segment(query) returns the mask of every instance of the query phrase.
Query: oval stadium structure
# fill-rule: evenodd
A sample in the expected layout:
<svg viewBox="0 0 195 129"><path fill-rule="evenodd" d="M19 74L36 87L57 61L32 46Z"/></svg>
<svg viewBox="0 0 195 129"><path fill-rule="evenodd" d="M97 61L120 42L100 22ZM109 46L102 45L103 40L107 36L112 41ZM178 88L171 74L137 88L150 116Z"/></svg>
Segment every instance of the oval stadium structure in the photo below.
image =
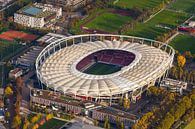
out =
<svg viewBox="0 0 195 129"><path fill-rule="evenodd" d="M168 72L168 70L172 65L175 52L169 45L156 41L148 39L130 36L103 34L87 34L85 35L79 35L67 37L56 41L50 44L41 52L36 61L36 70L38 78L41 83L54 90L59 91L65 94L77 97L91 99L112 99L117 98L124 94L131 95L132 99L137 94L141 93L156 82L160 81Z"/></svg>

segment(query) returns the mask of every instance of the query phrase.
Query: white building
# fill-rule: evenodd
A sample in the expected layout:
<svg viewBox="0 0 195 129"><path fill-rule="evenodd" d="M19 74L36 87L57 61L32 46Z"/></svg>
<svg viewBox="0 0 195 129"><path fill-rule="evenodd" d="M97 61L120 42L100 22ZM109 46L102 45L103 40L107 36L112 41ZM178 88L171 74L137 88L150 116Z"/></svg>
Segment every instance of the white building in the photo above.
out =
<svg viewBox="0 0 195 129"><path fill-rule="evenodd" d="M12 70L9 72L9 78L15 79L23 74L23 70L19 68L16 68Z"/></svg>
<svg viewBox="0 0 195 129"><path fill-rule="evenodd" d="M54 21L62 16L62 8L59 8L55 7L52 5L37 3L32 4L34 5L29 5L17 11L14 15L14 22L15 22L22 25L30 27L41 28L45 26L45 25Z"/></svg>
<svg viewBox="0 0 195 129"><path fill-rule="evenodd" d="M195 21L190 21L189 24L190 27L195 27Z"/></svg>
<svg viewBox="0 0 195 129"><path fill-rule="evenodd" d="M46 2L48 4L54 4L55 2L55 5L63 8L63 10L69 9L70 7L71 10L75 10L81 7L83 7L92 2L94 0L47 0L43 1Z"/></svg>
<svg viewBox="0 0 195 129"><path fill-rule="evenodd" d="M182 95L183 94L183 90L187 89L187 83L182 81L172 79L168 78L164 79L161 83L160 86L165 87L169 90L173 92L177 92L181 94Z"/></svg>

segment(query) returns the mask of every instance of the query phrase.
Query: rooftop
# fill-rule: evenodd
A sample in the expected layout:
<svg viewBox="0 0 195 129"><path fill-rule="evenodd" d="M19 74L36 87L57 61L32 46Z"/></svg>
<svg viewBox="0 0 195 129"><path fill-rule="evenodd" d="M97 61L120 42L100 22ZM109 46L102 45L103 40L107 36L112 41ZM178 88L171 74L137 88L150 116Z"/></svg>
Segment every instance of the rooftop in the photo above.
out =
<svg viewBox="0 0 195 129"><path fill-rule="evenodd" d="M23 10L24 13L35 16L41 13L42 11L42 9L36 7L32 7L32 6L28 8Z"/></svg>

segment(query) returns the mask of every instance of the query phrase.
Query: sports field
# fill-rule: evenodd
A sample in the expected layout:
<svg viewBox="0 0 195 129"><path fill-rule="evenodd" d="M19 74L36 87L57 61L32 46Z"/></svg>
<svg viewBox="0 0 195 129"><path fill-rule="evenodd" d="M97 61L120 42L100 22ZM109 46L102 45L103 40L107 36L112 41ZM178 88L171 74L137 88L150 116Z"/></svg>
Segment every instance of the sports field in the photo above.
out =
<svg viewBox="0 0 195 129"><path fill-rule="evenodd" d="M183 129L194 129L195 127L195 119L194 119Z"/></svg>
<svg viewBox="0 0 195 129"><path fill-rule="evenodd" d="M27 42L30 42L36 39L38 37L36 35L30 34L24 32L18 31L9 30L9 31L4 32L1 34L0 35L0 39L6 40L9 41L14 41L16 39L21 39Z"/></svg>
<svg viewBox="0 0 195 129"><path fill-rule="evenodd" d="M96 63L88 68L88 69L84 71L84 73L96 75L104 75L111 74L120 70L121 68L122 67L110 64L101 63L97 62L99 63Z"/></svg>
<svg viewBox="0 0 195 129"><path fill-rule="evenodd" d="M176 27L182 23L188 18L189 18L189 15L185 13L180 13L168 10L164 10L158 14L150 20L148 22L144 23L139 23L135 25L134 29L133 29L126 33L124 34L131 35L142 37L153 39L154 39L158 36L163 34L171 29L175 29ZM161 26L158 25L163 25L163 27ZM167 29L168 27L169 29Z"/></svg>
<svg viewBox="0 0 195 129"><path fill-rule="evenodd" d="M84 26L90 29L100 30L103 31L107 32L111 32L111 33L116 31L120 29L124 24L132 20L132 18L128 16L124 16L117 14L115 14L110 12L106 12L97 16L92 20L86 24Z"/></svg>
<svg viewBox="0 0 195 129"><path fill-rule="evenodd" d="M63 126L66 122L55 119L52 119L46 122L37 129L58 129Z"/></svg>
<svg viewBox="0 0 195 129"><path fill-rule="evenodd" d="M178 35L178 36L174 38L172 42L170 44L173 48L177 50L181 53L184 53L186 51L191 51L192 54L195 54L195 37L187 35Z"/></svg>
<svg viewBox="0 0 195 129"><path fill-rule="evenodd" d="M173 9L177 11L181 11L194 14L195 12L195 0L177 0L172 4L170 5L170 9Z"/></svg>
<svg viewBox="0 0 195 129"><path fill-rule="evenodd" d="M112 2L114 5L125 9L130 9L134 7L141 8L139 9L148 8L153 8L159 5L164 1L162 0L114 0L116 1Z"/></svg>
<svg viewBox="0 0 195 129"><path fill-rule="evenodd" d="M19 51L17 50L23 47L22 45L17 43L17 42L14 41L12 42L4 40L0 40L0 61L3 57L4 58L7 56L11 55L17 51Z"/></svg>

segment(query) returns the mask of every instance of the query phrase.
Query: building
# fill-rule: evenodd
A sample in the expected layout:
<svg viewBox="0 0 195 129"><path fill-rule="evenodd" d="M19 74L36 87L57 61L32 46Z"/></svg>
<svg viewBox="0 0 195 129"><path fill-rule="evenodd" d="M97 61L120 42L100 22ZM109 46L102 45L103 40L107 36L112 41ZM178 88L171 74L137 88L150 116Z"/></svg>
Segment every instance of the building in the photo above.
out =
<svg viewBox="0 0 195 129"><path fill-rule="evenodd" d="M36 59L39 54L43 49L43 47L37 46L31 46L28 51L16 59L15 64L27 67L34 67L34 64Z"/></svg>
<svg viewBox="0 0 195 129"><path fill-rule="evenodd" d="M93 119L101 121L104 121L107 116L109 118L109 122L114 123L116 122L116 118L117 118L126 125L128 126L137 121L138 119L138 117L132 114L119 110L109 107L104 107L98 104L87 101L81 101L64 95L58 92L49 91L45 90L41 90L31 89L30 100L32 104L33 105L37 105L44 108L49 108L49 107L56 111L56 110L64 108L62 110L68 113L72 113L78 115L85 115Z"/></svg>
<svg viewBox="0 0 195 129"><path fill-rule="evenodd" d="M190 21L189 23L189 27L195 27L195 21Z"/></svg>
<svg viewBox="0 0 195 129"><path fill-rule="evenodd" d="M28 5L17 11L14 15L14 22L25 26L37 28L41 28L43 27L50 26L50 24L58 19L62 16L62 8L56 7L53 6L53 5L37 3L35 3L31 5Z"/></svg>
<svg viewBox="0 0 195 129"><path fill-rule="evenodd" d="M103 129L103 128L92 125L87 124L80 122L73 122L75 123L70 123L65 126L66 129Z"/></svg>
<svg viewBox="0 0 195 129"><path fill-rule="evenodd" d="M38 42L42 44L43 43L48 45L49 44L56 41L64 38L68 36L66 36L62 35L53 33L49 33L45 35L36 40Z"/></svg>
<svg viewBox="0 0 195 129"><path fill-rule="evenodd" d="M14 0L0 0L0 8L2 8L6 6L8 4Z"/></svg>
<svg viewBox="0 0 195 129"><path fill-rule="evenodd" d="M166 88L172 92L177 92L181 94L182 95L183 94L183 90L187 89L187 83L182 81L172 79L168 78L167 78L163 80L162 81L160 85L161 87L165 87Z"/></svg>
<svg viewBox="0 0 195 129"><path fill-rule="evenodd" d="M54 4L56 6L62 7L63 9L64 10L71 9L72 11L87 5L89 3L93 1L94 0L43 0L45 3L50 4Z"/></svg>
<svg viewBox="0 0 195 129"><path fill-rule="evenodd" d="M119 120L119 122L123 122L124 124L125 125L130 126L138 120L138 117L132 114L126 112L122 112L118 110L114 109L110 107L102 107L104 108L100 108L92 111L92 118L100 121L105 121L106 117L108 117L109 122L112 123L116 123L117 120Z"/></svg>
<svg viewBox="0 0 195 129"><path fill-rule="evenodd" d="M149 87L155 83L153 82L159 81L167 75L167 72L172 65L173 60L175 51L169 45L156 41L148 39L135 37L131 36L113 35L107 34L88 34L86 35L82 35L70 36L51 43L41 52L36 61L36 72L39 80L45 85L55 91L58 91L68 95L71 95L76 98L86 99L98 102L99 101L104 100L107 102L112 102L112 100L116 100L127 94L131 99L136 100L139 95ZM119 67L118 71L112 73L99 75L97 74L91 74L84 71L90 66L97 62L103 62L106 64L110 64ZM114 53L109 55L109 52Z"/></svg>
<svg viewBox="0 0 195 129"><path fill-rule="evenodd" d="M21 76L22 74L23 76L23 70L20 68L16 68L12 70L9 72L9 78L14 79L15 79Z"/></svg>

